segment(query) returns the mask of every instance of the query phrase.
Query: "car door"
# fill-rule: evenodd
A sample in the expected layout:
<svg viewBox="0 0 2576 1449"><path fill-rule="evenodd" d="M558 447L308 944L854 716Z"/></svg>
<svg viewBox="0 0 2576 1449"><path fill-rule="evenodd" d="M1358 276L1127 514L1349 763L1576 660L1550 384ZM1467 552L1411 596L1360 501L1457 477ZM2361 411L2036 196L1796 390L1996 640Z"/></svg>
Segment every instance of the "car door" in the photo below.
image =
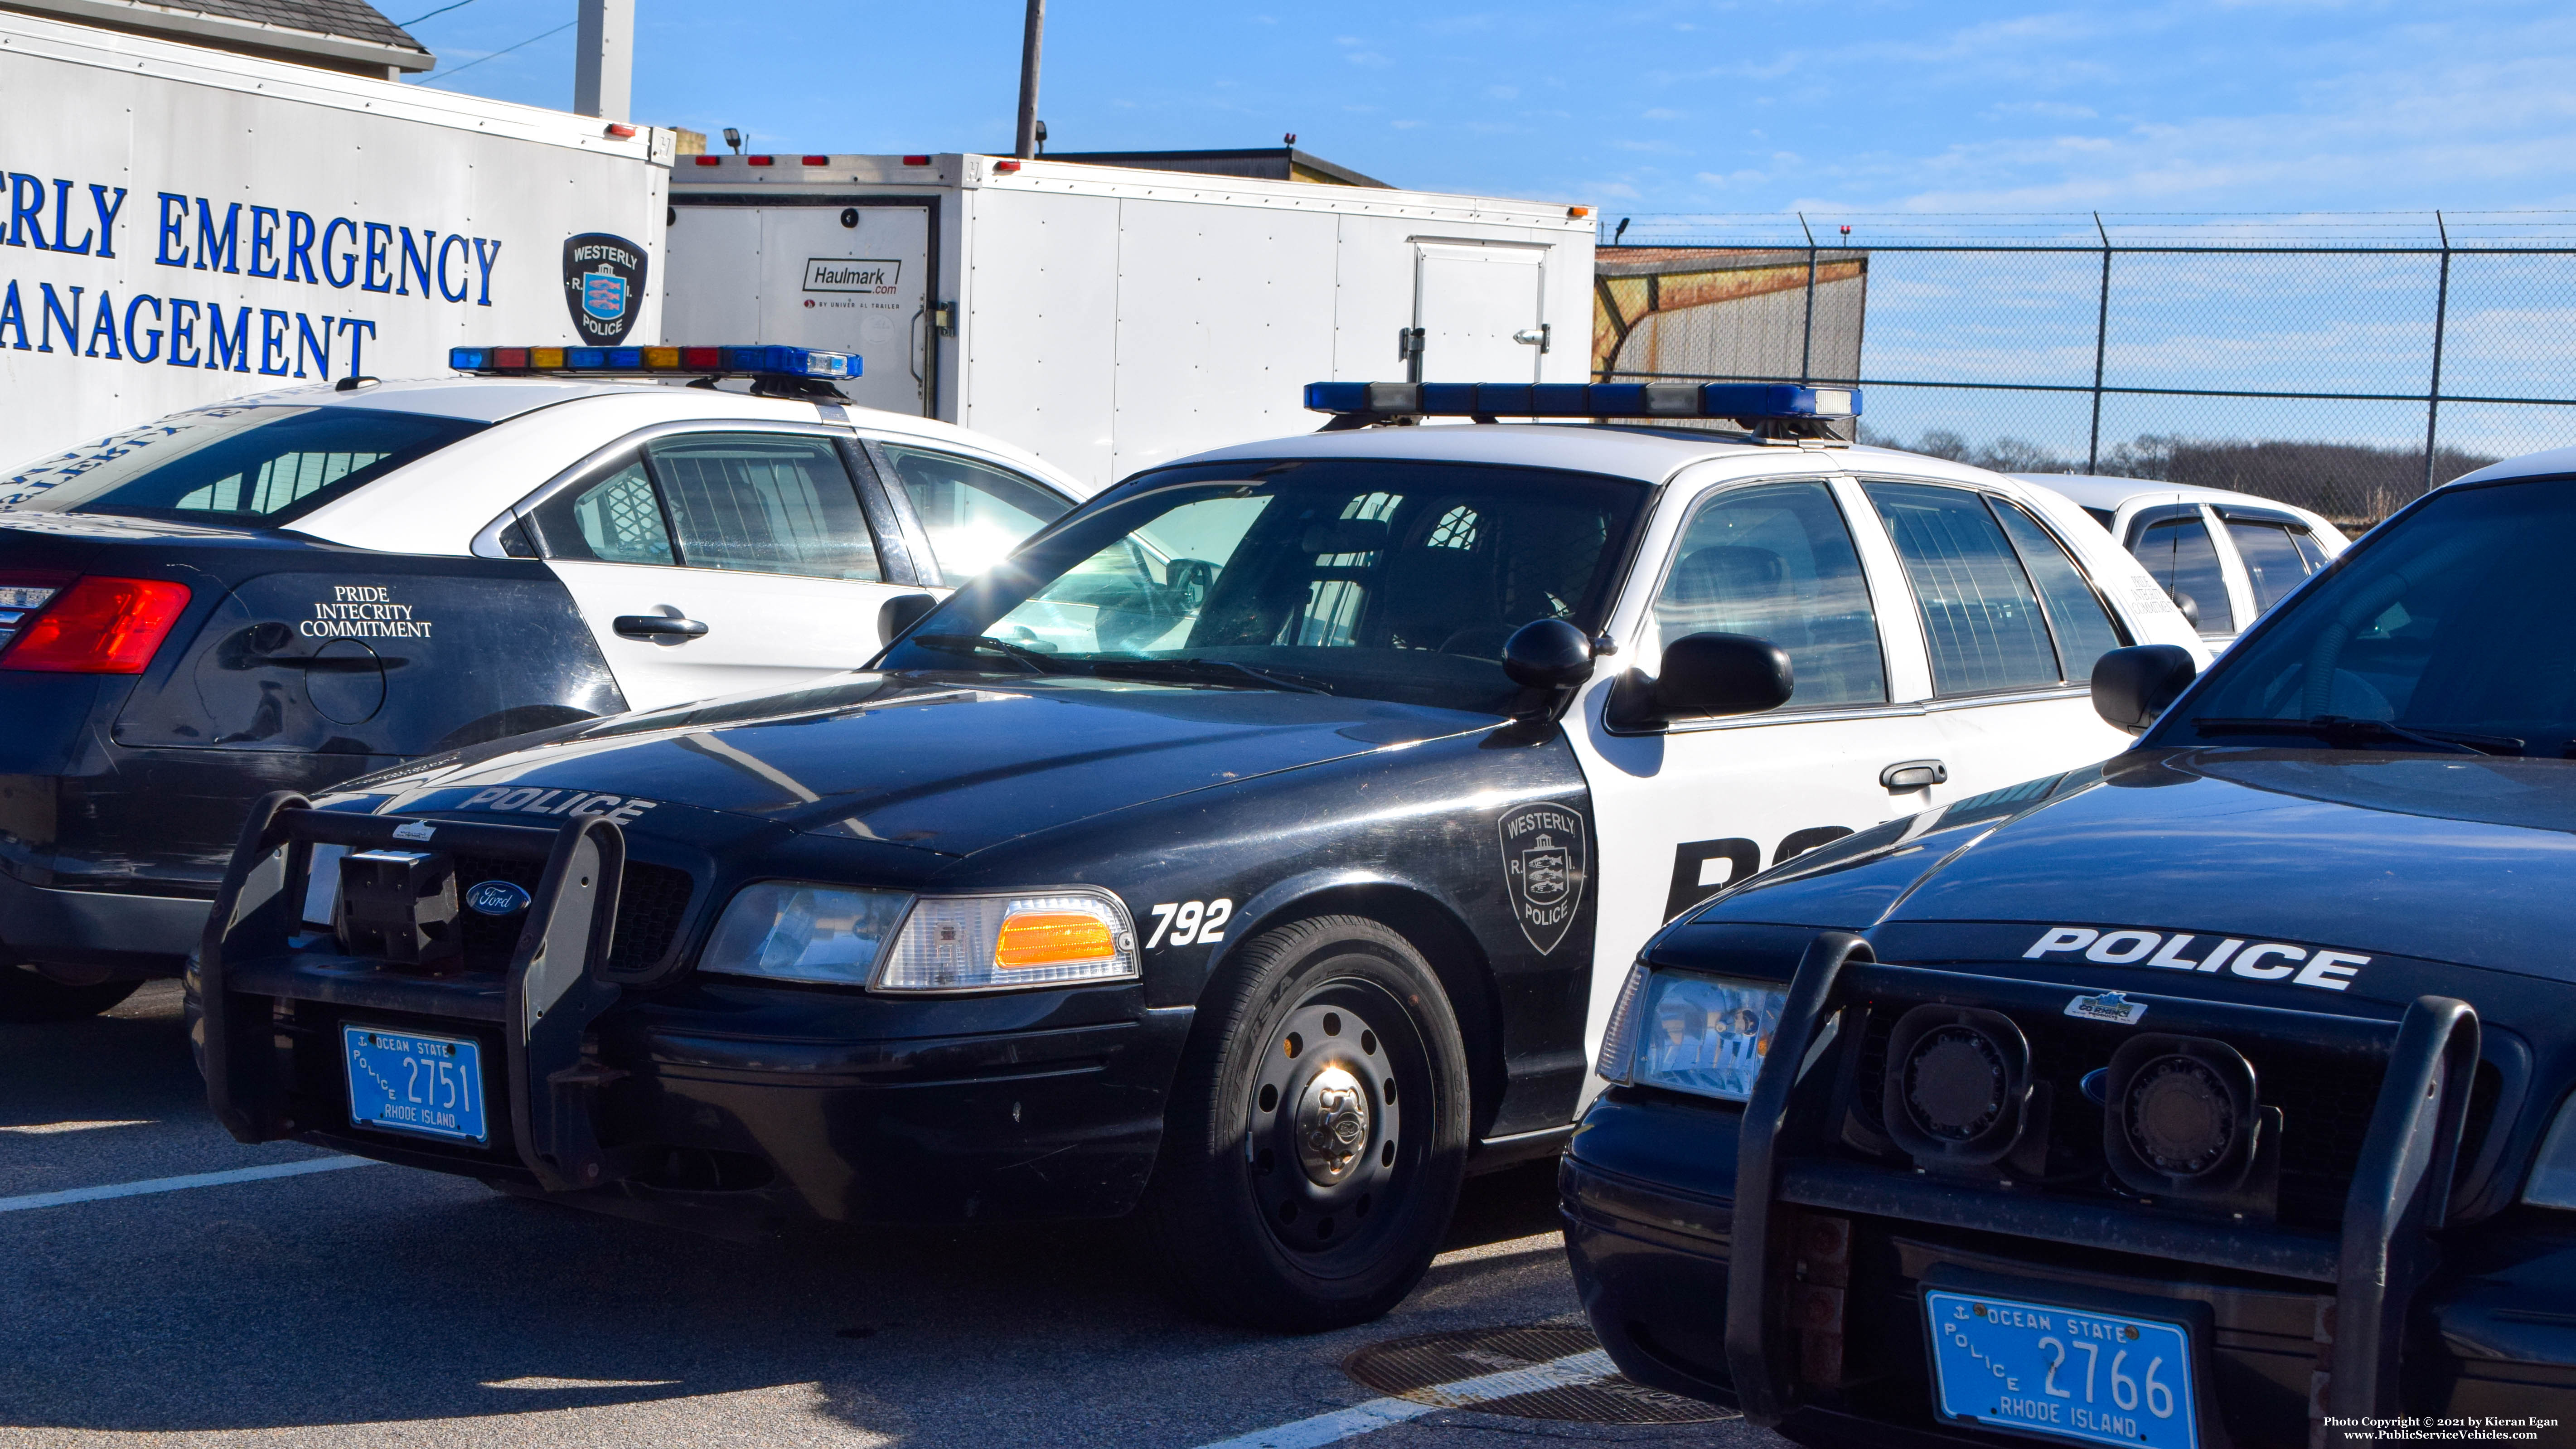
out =
<svg viewBox="0 0 2576 1449"><path fill-rule="evenodd" d="M2222 505L2215 510L2223 521L2225 538L2239 557L2249 587L2254 615L2258 616L2328 563L2331 558L2303 520L2262 511Z"/></svg>
<svg viewBox="0 0 2576 1449"><path fill-rule="evenodd" d="M739 426L669 432L613 456L544 499L528 515L549 564L571 592L634 709L792 684L861 665L881 647L879 616L887 599L918 588L886 582L882 556L849 463L858 454L830 432Z"/></svg>
<svg viewBox="0 0 2576 1449"><path fill-rule="evenodd" d="M2182 503L2143 510L2130 521L2128 546L2177 605L2191 618L2203 638L2215 641L2231 639L2242 627L2220 549L2199 504Z"/></svg>
<svg viewBox="0 0 2576 1449"><path fill-rule="evenodd" d="M2128 738L2102 721L2091 707L2088 685L2095 660L2132 641L2072 551L2030 509L2000 492L1926 481L1872 478L1859 485L1906 577L1928 664L1937 745L1928 750L1948 772L1948 799L1966 798L2092 763L2126 747Z"/></svg>
<svg viewBox="0 0 2576 1449"><path fill-rule="evenodd" d="M868 445L892 491L909 511L929 561L920 572L950 588L961 586L1008 555L1018 544L1071 508L1071 501L1044 484L996 462L904 441L873 439Z"/></svg>
<svg viewBox="0 0 2576 1449"><path fill-rule="evenodd" d="M1693 498L1659 554L1634 569L1614 661L1651 677L1666 645L1691 633L1726 632L1766 638L1789 653L1797 687L1787 706L1760 715L1681 721L1638 731L1613 727L1604 709L1608 690L1591 690L1577 742L1591 785L1603 857L1594 995L1616 989L1620 970L1659 924L1718 890L1842 835L1920 809L1943 794L1939 787L1892 791L1880 778L1890 767L1938 755L1937 731L1922 709L1920 650L1895 635L1906 595L1883 561L1865 562L1857 541L1856 493L1827 475L1722 483Z"/></svg>

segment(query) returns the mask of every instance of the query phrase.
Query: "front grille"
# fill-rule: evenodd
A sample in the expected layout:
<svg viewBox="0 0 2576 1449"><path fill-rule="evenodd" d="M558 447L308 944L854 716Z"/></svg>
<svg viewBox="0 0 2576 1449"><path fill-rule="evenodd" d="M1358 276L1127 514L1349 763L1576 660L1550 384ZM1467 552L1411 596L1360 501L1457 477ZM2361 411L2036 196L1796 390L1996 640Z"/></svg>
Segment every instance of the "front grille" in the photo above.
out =
<svg viewBox="0 0 2576 1449"><path fill-rule="evenodd" d="M606 964L611 971L641 970L657 964L669 954L684 923L695 884L686 870L629 859L622 873L617 919ZM460 913L464 969L471 971L506 971L526 918L524 914L496 918L468 910ZM533 893L543 873L543 863L459 854L455 859L456 883L460 898L475 885L491 880L509 881Z"/></svg>
<svg viewBox="0 0 2576 1449"><path fill-rule="evenodd" d="M2284 1225L2331 1230L2339 1228L2355 1163L2359 1160L2385 1067L2379 1058L2251 1037L2227 1037L2256 1069L2258 1101L2283 1111L2279 1219ZM2108 1064L2130 1029L2026 1011L2007 1011L2030 1042L2033 1079L2046 1084L2054 1101L2046 1174L2053 1191L2117 1200L2102 1150L2102 1110L2080 1091L2084 1075ZM1868 1004L1868 1018L1849 1101L1856 1130L1844 1133L1845 1145L1889 1163L1910 1161L1888 1142L1878 1111L1892 1027L1914 1001L1875 999ZM2482 1061L2473 1084L2458 1160L2463 1175L2477 1159L2503 1083L2494 1064Z"/></svg>

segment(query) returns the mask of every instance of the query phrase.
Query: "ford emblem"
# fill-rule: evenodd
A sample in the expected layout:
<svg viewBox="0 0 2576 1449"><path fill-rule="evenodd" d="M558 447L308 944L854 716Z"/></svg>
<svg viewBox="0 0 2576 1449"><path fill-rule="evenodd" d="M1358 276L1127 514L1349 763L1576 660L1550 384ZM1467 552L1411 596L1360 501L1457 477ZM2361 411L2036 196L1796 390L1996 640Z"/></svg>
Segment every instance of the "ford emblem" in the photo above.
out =
<svg viewBox="0 0 2576 1449"><path fill-rule="evenodd" d="M465 902L473 911L489 916L506 917L526 910L531 905L531 897L527 891L513 882L495 879L480 882L466 891Z"/></svg>

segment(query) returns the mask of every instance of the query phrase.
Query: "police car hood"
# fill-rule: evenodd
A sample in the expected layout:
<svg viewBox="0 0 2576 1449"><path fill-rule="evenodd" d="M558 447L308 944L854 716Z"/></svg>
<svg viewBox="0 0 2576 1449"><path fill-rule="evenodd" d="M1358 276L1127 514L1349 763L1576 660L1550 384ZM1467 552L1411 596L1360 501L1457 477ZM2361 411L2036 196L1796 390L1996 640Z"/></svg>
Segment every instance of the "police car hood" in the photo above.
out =
<svg viewBox="0 0 2576 1449"><path fill-rule="evenodd" d="M2008 923L2195 937L2162 966L2204 960L2220 941L2289 943L2460 964L2576 982L2576 762L2311 750L2195 749L2131 752L2100 767L1986 796L1840 840L1717 901L1702 919L1808 925L1876 933L1926 923ZM2080 950L2042 958L2085 961ZM2127 944L2096 960L2127 955Z"/></svg>
<svg viewBox="0 0 2576 1449"><path fill-rule="evenodd" d="M957 856L1116 809L1499 723L1490 716L1315 694L1169 686L1082 678L957 684L860 673L792 692L637 714L551 732L537 743L461 756L373 786L393 792L374 808L387 813L467 812L543 824L571 814L611 814L631 830L653 833L652 811L669 807L673 824L694 808L753 817L804 832L886 842Z"/></svg>

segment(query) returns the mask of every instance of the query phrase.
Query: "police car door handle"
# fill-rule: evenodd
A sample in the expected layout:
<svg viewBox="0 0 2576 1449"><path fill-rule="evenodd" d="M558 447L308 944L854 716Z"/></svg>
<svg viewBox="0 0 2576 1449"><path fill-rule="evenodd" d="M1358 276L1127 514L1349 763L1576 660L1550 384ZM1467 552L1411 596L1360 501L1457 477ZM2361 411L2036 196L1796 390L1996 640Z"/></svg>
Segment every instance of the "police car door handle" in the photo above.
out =
<svg viewBox="0 0 2576 1449"><path fill-rule="evenodd" d="M623 637L638 639L672 638L685 640L705 636L710 630L706 623L682 617L657 615L616 616L613 622L614 632Z"/></svg>
<svg viewBox="0 0 2576 1449"><path fill-rule="evenodd" d="M1892 793L1901 793L1924 789L1947 781L1946 765L1937 758L1899 762L1888 766L1879 775L1880 784Z"/></svg>

